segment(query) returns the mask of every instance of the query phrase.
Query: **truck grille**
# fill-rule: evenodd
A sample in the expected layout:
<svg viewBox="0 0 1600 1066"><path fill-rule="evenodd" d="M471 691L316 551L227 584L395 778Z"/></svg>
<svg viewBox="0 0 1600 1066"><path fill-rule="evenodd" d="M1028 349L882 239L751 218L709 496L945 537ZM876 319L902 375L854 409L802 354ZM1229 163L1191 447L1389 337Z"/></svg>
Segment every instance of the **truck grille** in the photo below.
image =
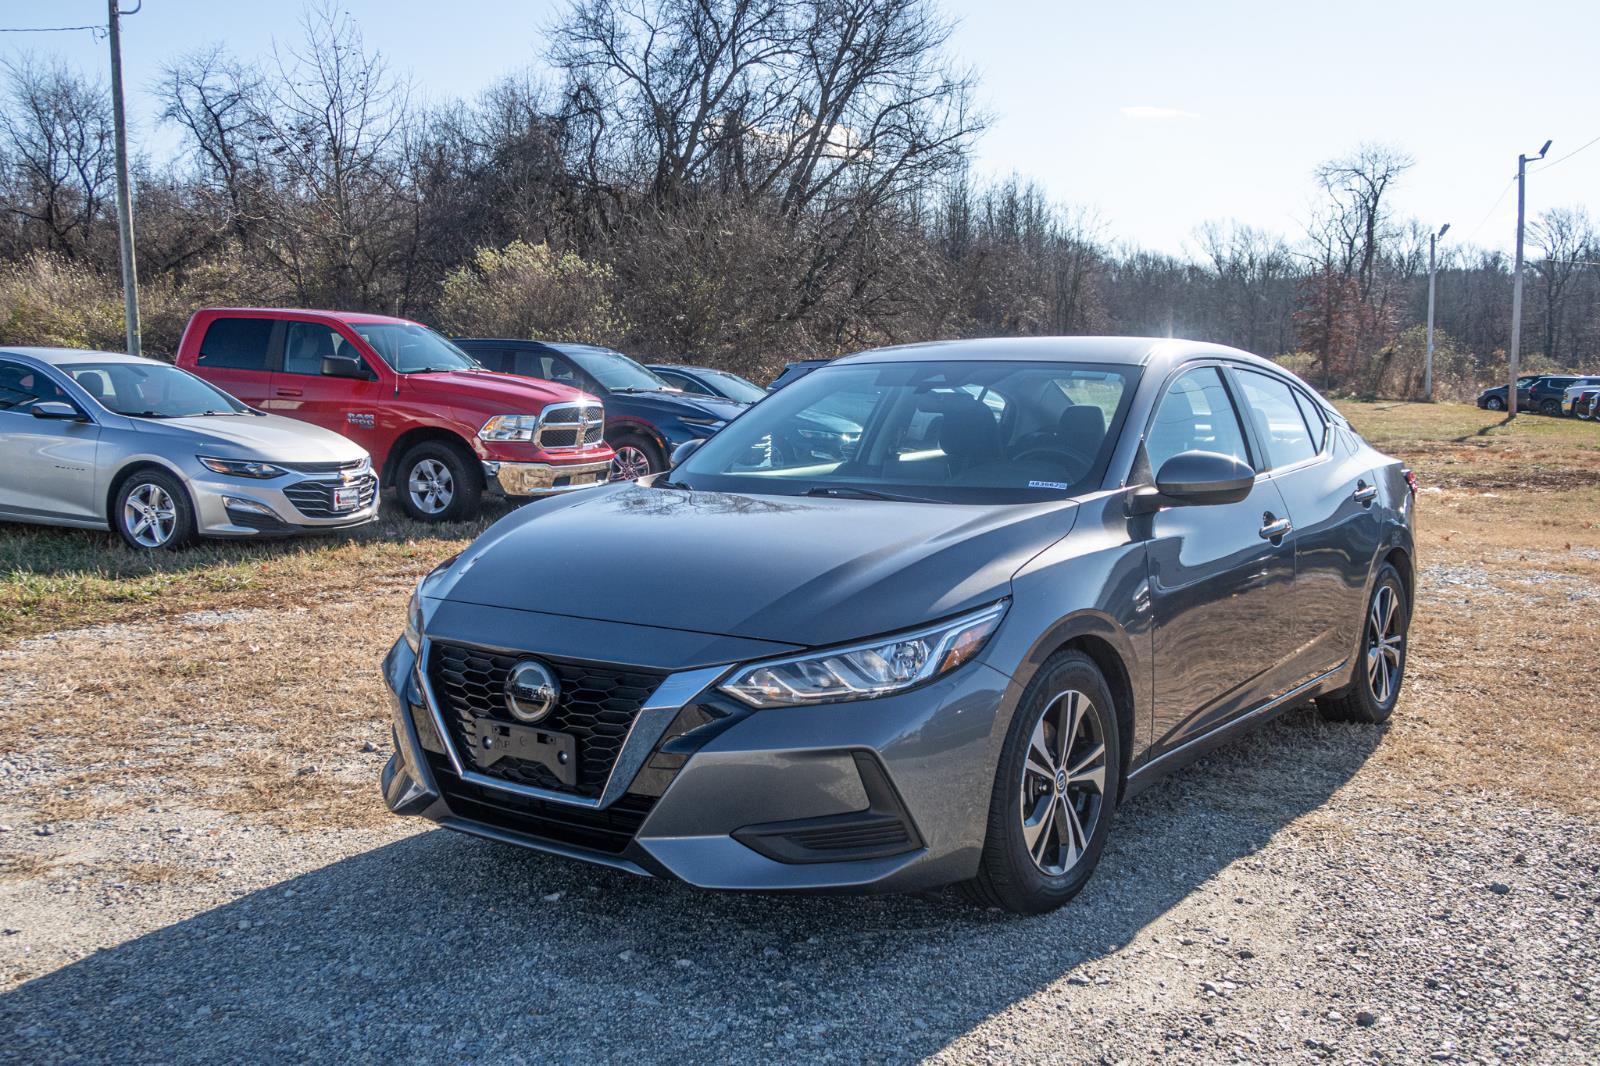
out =
<svg viewBox="0 0 1600 1066"><path fill-rule="evenodd" d="M486 775L519 784L591 798L601 795L636 716L667 674L605 664L541 659L556 676L561 689L556 708L539 726L575 737L578 784L573 788L563 785L544 765L504 756L486 768L476 769L474 718L488 718L515 723L505 708L504 689L510 670L526 656L507 655L455 644L436 643L431 646L427 673L452 742L464 762Z"/></svg>
<svg viewBox="0 0 1600 1066"><path fill-rule="evenodd" d="M597 404L562 403L547 405L534 434L534 444L545 449L558 449L584 447L600 443L604 435L604 415L602 406Z"/></svg>
<svg viewBox="0 0 1600 1066"><path fill-rule="evenodd" d="M304 516L316 518L329 518L343 516L370 506L376 493L377 481L370 473L347 484L342 481L322 480L310 480L298 482L283 489L283 493ZM359 489L359 501L357 506L348 510L336 511L333 507L333 495L335 488L355 487Z"/></svg>

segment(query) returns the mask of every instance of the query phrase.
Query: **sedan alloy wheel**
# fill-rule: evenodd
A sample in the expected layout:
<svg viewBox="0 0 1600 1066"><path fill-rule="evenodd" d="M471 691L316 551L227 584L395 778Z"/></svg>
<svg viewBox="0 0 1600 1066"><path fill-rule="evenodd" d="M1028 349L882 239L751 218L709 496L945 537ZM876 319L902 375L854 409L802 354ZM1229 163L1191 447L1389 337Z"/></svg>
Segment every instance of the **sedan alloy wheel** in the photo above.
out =
<svg viewBox="0 0 1600 1066"><path fill-rule="evenodd" d="M1086 850L1103 806L1106 778L1106 747L1095 706L1085 693L1069 689L1052 698L1034 728L1023 772L1019 813L1025 843L1036 866L1046 875L1060 876L1075 866Z"/></svg>
<svg viewBox="0 0 1600 1066"><path fill-rule="evenodd" d="M172 540L178 525L177 507L171 495L161 486L151 481L139 485L129 493L124 503L122 519L129 538L144 548L162 548Z"/></svg>

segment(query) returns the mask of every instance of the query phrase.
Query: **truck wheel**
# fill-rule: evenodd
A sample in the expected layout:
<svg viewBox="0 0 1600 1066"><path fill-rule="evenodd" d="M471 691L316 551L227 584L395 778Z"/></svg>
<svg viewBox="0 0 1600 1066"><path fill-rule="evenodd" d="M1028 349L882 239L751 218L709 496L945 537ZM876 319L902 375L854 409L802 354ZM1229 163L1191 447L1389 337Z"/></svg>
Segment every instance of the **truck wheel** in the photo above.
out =
<svg viewBox="0 0 1600 1066"><path fill-rule="evenodd" d="M611 464L609 480L634 480L665 469L666 460L652 442L637 434L623 434L610 443L616 455Z"/></svg>
<svg viewBox="0 0 1600 1066"><path fill-rule="evenodd" d="M398 465L397 494L403 510L413 519L425 522L471 521L481 510L483 483L475 468L475 460L466 455L462 448L440 441L424 441L408 449Z"/></svg>
<svg viewBox="0 0 1600 1066"><path fill-rule="evenodd" d="M113 526L128 546L140 551L177 550L189 546L196 538L196 522L188 495L180 481L166 472L151 469L138 471L126 479L117 493L110 517Z"/></svg>

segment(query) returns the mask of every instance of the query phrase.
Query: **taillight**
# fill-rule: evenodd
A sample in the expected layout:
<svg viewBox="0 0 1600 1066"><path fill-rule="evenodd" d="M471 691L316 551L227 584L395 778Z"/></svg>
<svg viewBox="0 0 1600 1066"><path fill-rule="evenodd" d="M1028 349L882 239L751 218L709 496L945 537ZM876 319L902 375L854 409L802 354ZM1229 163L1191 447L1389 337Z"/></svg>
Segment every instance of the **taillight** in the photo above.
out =
<svg viewBox="0 0 1600 1066"><path fill-rule="evenodd" d="M1414 496L1418 493L1418 480L1414 471L1409 468L1404 468L1402 472L1408 485L1411 494Z"/></svg>

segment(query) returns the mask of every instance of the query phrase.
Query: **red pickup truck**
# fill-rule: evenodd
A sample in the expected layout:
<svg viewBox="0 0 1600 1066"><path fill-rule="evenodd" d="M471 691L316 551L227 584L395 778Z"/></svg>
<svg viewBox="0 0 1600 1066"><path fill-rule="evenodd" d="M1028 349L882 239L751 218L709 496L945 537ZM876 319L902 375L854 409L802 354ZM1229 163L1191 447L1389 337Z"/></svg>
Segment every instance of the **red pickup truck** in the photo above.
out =
<svg viewBox="0 0 1600 1066"><path fill-rule="evenodd" d="M196 311L185 329L176 364L258 408L340 432L369 450L384 484L396 485L399 502L409 515L424 522L473 518L486 491L513 497L545 496L605 481L614 455L604 439L604 413L600 401L569 386L487 371L436 332L415 322L379 315L279 309L224 308Z"/></svg>

